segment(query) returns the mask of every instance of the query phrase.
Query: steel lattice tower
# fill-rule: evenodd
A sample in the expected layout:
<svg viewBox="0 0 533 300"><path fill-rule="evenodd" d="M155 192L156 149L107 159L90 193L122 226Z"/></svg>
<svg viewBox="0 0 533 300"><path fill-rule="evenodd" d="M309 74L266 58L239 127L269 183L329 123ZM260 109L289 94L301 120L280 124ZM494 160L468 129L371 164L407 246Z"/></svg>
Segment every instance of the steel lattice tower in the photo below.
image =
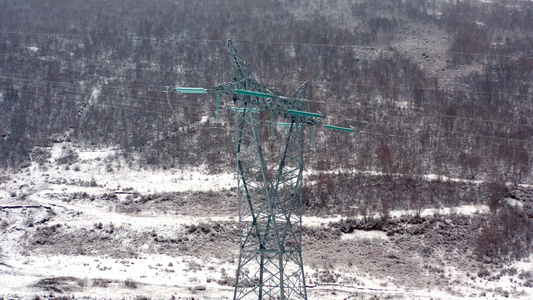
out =
<svg viewBox="0 0 533 300"><path fill-rule="evenodd" d="M301 226L302 222L301 205L301 195L303 164L303 145L304 125L316 125L319 121L319 115L305 112L306 101L301 99L306 95L307 83L298 88L289 98L258 83L229 40L227 45L232 63L234 77L232 82L215 87L213 90L230 95L237 106L235 110L236 132L239 218L240 238L240 251L234 295L234 299L307 299L301 249ZM260 130L261 114L269 113L282 121L282 141L280 149L280 162L275 166L267 165L264 158ZM269 167L274 170L269 172Z"/></svg>

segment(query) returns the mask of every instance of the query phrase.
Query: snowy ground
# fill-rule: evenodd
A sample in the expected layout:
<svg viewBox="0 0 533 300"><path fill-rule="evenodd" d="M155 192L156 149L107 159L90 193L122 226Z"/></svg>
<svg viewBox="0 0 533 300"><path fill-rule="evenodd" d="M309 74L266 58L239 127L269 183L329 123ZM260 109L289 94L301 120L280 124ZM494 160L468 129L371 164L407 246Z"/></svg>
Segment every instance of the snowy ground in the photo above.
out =
<svg viewBox="0 0 533 300"><path fill-rule="evenodd" d="M204 169L182 170L144 170L127 164L116 156L116 150L108 149L87 151L68 144L56 144L47 162L35 162L21 172L0 174L0 297L29 299L61 296L88 297L96 299L132 299L144 297L154 299L186 298L205 299L228 299L232 297L232 284L238 252L236 236L235 180L233 174L210 174ZM396 232L354 230L343 234L337 227L344 221L343 216L324 218L305 215L303 248L309 299L461 299L483 298L498 299L531 299L533 295L533 257L487 270L496 276L478 276L485 266L469 258L458 246L470 244L471 227L463 227L449 220L439 220L435 224L399 225ZM453 215L483 215L488 209L485 205L454 207ZM69 164L57 164L58 159L72 152L77 153L77 159ZM447 211L427 210L423 211L423 216L452 214ZM405 211L396 211L391 214L395 219L410 213ZM448 243L462 236L464 240Z"/></svg>

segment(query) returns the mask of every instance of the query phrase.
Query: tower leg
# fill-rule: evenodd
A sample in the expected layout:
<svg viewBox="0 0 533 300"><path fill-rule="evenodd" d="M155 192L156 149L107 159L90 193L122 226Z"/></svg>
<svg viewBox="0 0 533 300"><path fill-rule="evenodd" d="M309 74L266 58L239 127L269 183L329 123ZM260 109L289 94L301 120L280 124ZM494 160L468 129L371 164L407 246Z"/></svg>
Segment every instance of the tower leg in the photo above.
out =
<svg viewBox="0 0 533 300"><path fill-rule="evenodd" d="M307 299L301 252L301 201L300 194L302 178L303 162L302 152L303 136L302 126L293 122L285 137L285 142L282 149L281 161L275 178L269 178L263 157L259 132L259 116L251 110L245 108L236 114L237 136L237 160L240 240L240 253L235 286L234 299Z"/></svg>

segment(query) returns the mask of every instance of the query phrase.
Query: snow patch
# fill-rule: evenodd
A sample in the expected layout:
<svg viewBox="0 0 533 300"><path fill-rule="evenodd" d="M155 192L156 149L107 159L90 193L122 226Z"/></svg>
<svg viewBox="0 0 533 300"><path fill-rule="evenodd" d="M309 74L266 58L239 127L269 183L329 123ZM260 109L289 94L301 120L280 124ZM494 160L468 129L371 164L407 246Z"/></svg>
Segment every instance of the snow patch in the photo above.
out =
<svg viewBox="0 0 533 300"><path fill-rule="evenodd" d="M219 278L214 276L213 271L223 267L233 274L235 266L212 259L204 261L188 256L151 255L147 257L124 259L114 259L105 257L53 255L54 256L19 256L6 260L5 263L12 267L5 271L11 276L2 276L2 285L0 285L0 294L8 294L16 291L21 295L34 295L35 291L30 288L42 278L43 274L47 274L47 278L54 278L71 276L86 281L84 286L77 291L68 293L77 298L84 298L90 295L96 299L132 299L144 294L157 299L164 299L173 294L185 295L190 294L195 287L204 286L209 293L209 299L217 299L229 298L233 288L221 288L216 282ZM125 284L127 280L136 286L128 289ZM101 286L97 282L102 282L106 286Z"/></svg>
<svg viewBox="0 0 533 300"><path fill-rule="evenodd" d="M471 180L459 178L453 178L441 175L433 174L426 174L428 175L424 175L424 177L426 180L433 181L439 180L443 181L460 182L471 183L476 184L480 184L484 182L481 180Z"/></svg>
<svg viewBox="0 0 533 300"><path fill-rule="evenodd" d="M387 233L383 231L375 231L377 230L370 231L358 230L354 230L354 232L350 233L344 234L341 236L341 240L349 240L378 239L388 239Z"/></svg>
<svg viewBox="0 0 533 300"><path fill-rule="evenodd" d="M234 173L210 174L206 167L190 168L165 170L161 169L153 169L133 165L118 155L120 151L113 147L95 150L81 149L70 143L55 143L50 150L49 166L40 166L34 163L29 171L34 186L46 186L47 191L55 187L64 192L85 192L98 194L124 190L146 194L173 192L202 191L219 191L236 187L237 182ZM78 161L66 168L67 165L56 165L57 160L69 155L78 156ZM78 184L91 182L90 186ZM17 174L17 177L25 178L23 174ZM49 168L54 168L54 172L48 172Z"/></svg>
<svg viewBox="0 0 533 300"><path fill-rule="evenodd" d="M327 225L331 223L339 222L342 218L342 216L338 216L326 218L324 217L306 216L302 216L302 223L304 226L315 227L319 227Z"/></svg>
<svg viewBox="0 0 533 300"><path fill-rule="evenodd" d="M71 155L75 152L71 148L69 143L54 143L50 151L51 156L50 158L50 162L52 163L59 159L60 159L69 155Z"/></svg>
<svg viewBox="0 0 533 300"><path fill-rule="evenodd" d="M523 208L523 204L524 205L521 201L511 198L505 198L502 200L510 206L513 207Z"/></svg>
<svg viewBox="0 0 533 300"><path fill-rule="evenodd" d="M118 154L118 150L114 149L105 149L103 150L83 151L78 152L79 159L83 161L84 160L92 160L100 158L101 159Z"/></svg>
<svg viewBox="0 0 533 300"><path fill-rule="evenodd" d="M399 109L408 109L409 107L409 102L407 101L400 101L396 103L396 107Z"/></svg>
<svg viewBox="0 0 533 300"><path fill-rule="evenodd" d="M101 87L99 86L97 87L93 87L90 99L89 100L89 104L92 105L96 104L99 96L101 92Z"/></svg>
<svg viewBox="0 0 533 300"><path fill-rule="evenodd" d="M31 52L35 53L39 51L39 48L37 47L26 47L27 50Z"/></svg>

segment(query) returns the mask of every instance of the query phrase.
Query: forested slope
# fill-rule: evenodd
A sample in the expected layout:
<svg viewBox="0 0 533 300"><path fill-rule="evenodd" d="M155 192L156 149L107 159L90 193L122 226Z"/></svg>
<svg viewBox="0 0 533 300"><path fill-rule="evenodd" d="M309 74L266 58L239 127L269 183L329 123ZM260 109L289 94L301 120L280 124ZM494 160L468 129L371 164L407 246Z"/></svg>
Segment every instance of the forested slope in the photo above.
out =
<svg viewBox="0 0 533 300"><path fill-rule="evenodd" d="M533 128L533 3L526 1L485 3L480 1L445 2L441 1L266 1L262 0L244 1L2 1L0 15L0 165L5 168L16 168L28 163L35 146L46 146L65 139L92 145L120 145L124 154L140 153L140 164L171 168L206 164L214 171L234 168L234 147L231 130L232 114L227 109L221 113L225 126L214 126L215 100L213 96L182 95L168 91L171 85L211 87L231 79L231 67L223 41L231 39L260 82L289 94L304 81L311 81L307 99L325 101L311 104L308 109L329 115L328 122L339 126L352 126L361 132L350 135L320 130L317 134L317 150L306 154L307 166L317 170L352 169L383 172L387 174L436 174L469 179L530 182L532 177L531 151ZM231 99L222 99L225 107L232 105Z"/></svg>

